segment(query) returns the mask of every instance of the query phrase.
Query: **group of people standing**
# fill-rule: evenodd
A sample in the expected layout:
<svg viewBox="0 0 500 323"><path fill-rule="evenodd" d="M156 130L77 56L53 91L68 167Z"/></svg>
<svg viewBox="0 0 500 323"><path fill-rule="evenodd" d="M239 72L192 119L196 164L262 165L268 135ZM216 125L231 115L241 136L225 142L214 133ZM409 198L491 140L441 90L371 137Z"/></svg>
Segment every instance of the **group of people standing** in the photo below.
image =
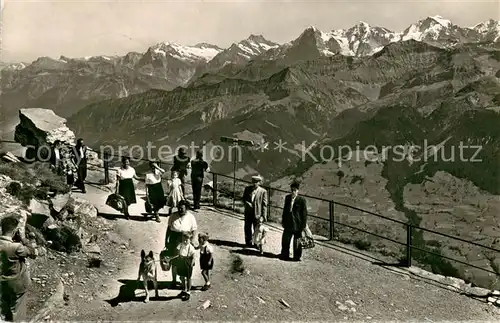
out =
<svg viewBox="0 0 500 323"><path fill-rule="evenodd" d="M64 156L63 146L61 141L57 140L54 142L50 157L51 166L57 174L63 176L65 175L67 184L71 187L76 186L82 193L86 193L85 182L87 175L87 147L84 143L83 139L79 138L76 144L69 153L69 156Z"/></svg>
<svg viewBox="0 0 500 323"><path fill-rule="evenodd" d="M161 222L158 211L168 205L170 215L172 212L172 208L178 207L180 202L185 200L185 190L186 178L189 170L191 170L191 180L194 204L193 207L194 210L200 209L200 203L204 177L205 173L209 168L208 163L203 159L203 155L201 151L196 151L196 158L192 160L186 155L185 149L181 147L174 158L174 162L171 171L171 180L168 181L168 188L169 192L166 196L162 183L162 177L165 172L156 161L150 161L150 171L145 175L146 193L146 204L154 215L157 222ZM133 180L139 180L134 168L130 164L130 158L125 156L121 160L122 164L117 173L117 184L116 189L117 193L123 197L126 203L123 212L126 217L130 218L128 207L132 204L137 203L135 192L135 188Z"/></svg>
<svg viewBox="0 0 500 323"><path fill-rule="evenodd" d="M283 230L281 242L281 248L280 259L284 260L301 261L302 253L302 246L300 242L303 237L308 237L312 239L312 234L307 224L307 220L308 214L306 201L304 197L298 195L300 186L299 181L293 181L290 186L291 193L286 196L283 208L282 217L282 224ZM267 222L267 217L268 197L267 190L261 187L262 177L258 175L252 177L252 184L246 187L243 194L244 212L244 226L245 242L247 247L259 249L263 254L262 245L266 230L262 223ZM290 257L290 244L293 236L293 258Z"/></svg>

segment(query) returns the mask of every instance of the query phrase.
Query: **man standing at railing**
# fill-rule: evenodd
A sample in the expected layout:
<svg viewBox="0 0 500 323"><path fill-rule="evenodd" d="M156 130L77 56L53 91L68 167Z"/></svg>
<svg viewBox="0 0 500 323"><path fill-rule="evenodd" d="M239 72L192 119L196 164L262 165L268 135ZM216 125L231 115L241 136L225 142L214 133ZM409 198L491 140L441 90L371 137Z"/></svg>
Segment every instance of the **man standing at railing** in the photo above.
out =
<svg viewBox="0 0 500 323"><path fill-rule="evenodd" d="M87 147L85 146L82 138L79 138L73 152L73 160L77 167L77 179L75 183L76 187L82 190L82 193L86 193L85 185L84 182L86 178L87 174Z"/></svg>
<svg viewBox="0 0 500 323"><path fill-rule="evenodd" d="M282 220L283 231L282 238L282 245L280 258L283 260L289 260L290 258L289 252L291 240L293 236L293 261L300 261L302 254L302 248L299 242L300 239L304 233L307 223L307 209L306 200L302 197L298 195L300 184L295 180L290 186L291 190L291 194L289 194L285 197L285 201L283 209Z"/></svg>
<svg viewBox="0 0 500 323"><path fill-rule="evenodd" d="M202 151L196 151L196 159L191 161L191 182L193 194L194 210L200 209L201 191L202 193L203 181L205 172L208 170L208 163L203 160L203 155Z"/></svg>
<svg viewBox="0 0 500 323"><path fill-rule="evenodd" d="M246 187L243 194L244 212L244 226L245 242L248 247L257 247L252 242L253 232L258 223L262 223L266 221L267 214L266 209L267 211L268 198L266 189L262 188L260 185L262 181L260 174L252 177L253 184Z"/></svg>

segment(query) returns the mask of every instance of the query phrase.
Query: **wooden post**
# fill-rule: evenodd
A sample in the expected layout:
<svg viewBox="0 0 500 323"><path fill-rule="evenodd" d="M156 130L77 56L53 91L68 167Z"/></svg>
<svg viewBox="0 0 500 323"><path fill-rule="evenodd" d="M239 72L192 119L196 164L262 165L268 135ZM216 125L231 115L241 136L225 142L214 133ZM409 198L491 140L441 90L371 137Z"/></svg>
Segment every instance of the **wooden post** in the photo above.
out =
<svg viewBox="0 0 500 323"><path fill-rule="evenodd" d="M109 184L110 183L109 172L109 167L108 154L109 153L105 152L103 154L104 159L103 164L104 162L104 174L105 178L104 181L105 185Z"/></svg>
<svg viewBox="0 0 500 323"><path fill-rule="evenodd" d="M270 221L271 211L271 187L268 187L267 190L268 199L267 212L267 221Z"/></svg>
<svg viewBox="0 0 500 323"><path fill-rule="evenodd" d="M335 226L334 207L335 203L333 201L329 201L329 222L330 226L329 231L329 240L331 241L334 239L335 233L334 234Z"/></svg>
<svg viewBox="0 0 500 323"><path fill-rule="evenodd" d="M411 267L412 261L412 239L413 227L411 224L407 224L406 227L407 234L406 251L406 267Z"/></svg>
<svg viewBox="0 0 500 323"><path fill-rule="evenodd" d="M214 207L217 207L218 203L217 198L217 191L218 193L217 184L217 175L216 173L212 173L213 177L212 193L213 195L213 203Z"/></svg>

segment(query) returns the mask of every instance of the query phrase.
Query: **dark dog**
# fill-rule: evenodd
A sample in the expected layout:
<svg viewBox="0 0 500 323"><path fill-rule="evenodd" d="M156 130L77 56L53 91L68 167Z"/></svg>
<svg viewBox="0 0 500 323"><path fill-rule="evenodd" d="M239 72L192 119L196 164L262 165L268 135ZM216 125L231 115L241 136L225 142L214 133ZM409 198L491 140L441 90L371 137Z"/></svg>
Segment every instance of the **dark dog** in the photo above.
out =
<svg viewBox="0 0 500 323"><path fill-rule="evenodd" d="M148 302L149 298L148 281L152 281L154 286L155 292L155 297L158 298L159 296L158 290L157 273L157 267L154 260L153 251L150 251L147 256L144 250L141 251L141 262L139 268L138 279L138 283L142 278L146 295L144 302Z"/></svg>

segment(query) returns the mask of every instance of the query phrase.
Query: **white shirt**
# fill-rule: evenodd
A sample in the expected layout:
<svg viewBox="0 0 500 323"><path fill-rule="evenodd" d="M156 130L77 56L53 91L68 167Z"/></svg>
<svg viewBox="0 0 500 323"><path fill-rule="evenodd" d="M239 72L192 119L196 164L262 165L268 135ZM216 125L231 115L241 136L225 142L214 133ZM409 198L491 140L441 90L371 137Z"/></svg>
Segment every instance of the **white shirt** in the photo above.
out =
<svg viewBox="0 0 500 323"><path fill-rule="evenodd" d="M294 210L293 209L293 205L296 198L297 197L292 195L292 198L290 206L290 211Z"/></svg>
<svg viewBox="0 0 500 323"><path fill-rule="evenodd" d="M179 256L184 257L191 257L195 255L195 249L193 245L189 242L187 243L183 243L179 244L178 248L179 252Z"/></svg>
<svg viewBox="0 0 500 323"><path fill-rule="evenodd" d="M169 224L170 228L172 231L181 232L187 232L196 231L197 229L197 224L196 220L194 216L190 211L186 211L186 214L182 217L174 215L169 216Z"/></svg>
<svg viewBox="0 0 500 323"><path fill-rule="evenodd" d="M133 179L136 174L135 170L133 167L129 166L128 169L124 169L122 168L118 169L117 174L120 178L121 179Z"/></svg>
<svg viewBox="0 0 500 323"><path fill-rule="evenodd" d="M146 174L145 183L146 185L150 185L160 183L162 178L160 171L159 171L156 169L151 173Z"/></svg>
<svg viewBox="0 0 500 323"><path fill-rule="evenodd" d="M56 160L60 160L60 152L58 148L55 148L54 151L56 159Z"/></svg>

